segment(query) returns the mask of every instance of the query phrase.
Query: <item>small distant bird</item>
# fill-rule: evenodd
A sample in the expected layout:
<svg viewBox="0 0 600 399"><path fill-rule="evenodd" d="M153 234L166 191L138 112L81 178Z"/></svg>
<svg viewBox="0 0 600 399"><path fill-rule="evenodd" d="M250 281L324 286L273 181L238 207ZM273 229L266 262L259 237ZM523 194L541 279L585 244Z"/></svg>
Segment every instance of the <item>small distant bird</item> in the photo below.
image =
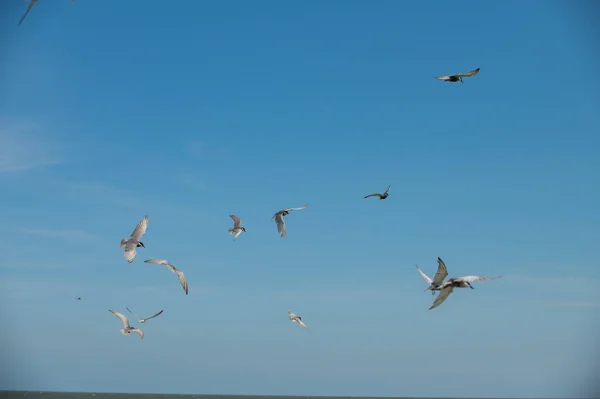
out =
<svg viewBox="0 0 600 399"><path fill-rule="evenodd" d="M235 215L228 215L233 219L234 223L234 227L228 229L228 233L234 235L234 240L236 240L239 235L240 235L242 231L246 232L245 228L241 226L241 219Z"/></svg>
<svg viewBox="0 0 600 399"><path fill-rule="evenodd" d="M306 328L307 328L306 324L303 322L301 317L290 311L292 310L288 309L288 319L293 322L299 324L301 327Z"/></svg>
<svg viewBox="0 0 600 399"><path fill-rule="evenodd" d="M442 76L434 77L436 79L449 82L455 82L459 81L464 84L462 77L471 77L476 75L480 71L480 67L476 69L467 73L451 75Z"/></svg>
<svg viewBox="0 0 600 399"><path fill-rule="evenodd" d="M81 300L81 297L77 297L76 300Z"/></svg>
<svg viewBox="0 0 600 399"><path fill-rule="evenodd" d="M29 12L32 8L37 2L39 0L30 0L29 5L25 13L19 22L18 26L19 25L23 22L23 21ZM73 3L74 3L74 0L70 1ZM26 1L28 0L24 0Z"/></svg>
<svg viewBox="0 0 600 399"><path fill-rule="evenodd" d="M188 286L184 273L175 267L166 260L158 259L149 259L151 260L147 260L143 261L146 263L150 263L162 265L166 266L167 268L177 275L182 287L187 295L188 293Z"/></svg>
<svg viewBox="0 0 600 399"><path fill-rule="evenodd" d="M125 316L119 312L114 310L108 310L115 315L122 321L124 328L125 329L120 329L121 333L124 335L129 336L131 332L135 332L136 333L143 339L144 335L144 331L139 328L134 328L129 325L129 322L126 316Z"/></svg>
<svg viewBox="0 0 600 399"><path fill-rule="evenodd" d="M432 291L432 295L435 294L435 290L440 288L444 280L448 274L446 266L439 256L438 258L438 268L433 280L427 276L424 272L421 271L417 264L416 267L418 271L421 275L430 285L425 291L430 290Z"/></svg>
<svg viewBox="0 0 600 399"><path fill-rule="evenodd" d="M163 313L163 310L162 310L150 317L146 318L142 318L138 315L132 311L126 306L126 309L131 313L138 318L140 323L145 323L146 321L156 317Z"/></svg>
<svg viewBox="0 0 600 399"><path fill-rule="evenodd" d="M136 248L141 246L145 248L145 246L140 240L145 233L147 229L149 220L146 214L145 218L140 221L127 241L126 239L121 239L120 249L125 251L124 254L125 259L130 263L134 260L137 254Z"/></svg>
<svg viewBox="0 0 600 399"><path fill-rule="evenodd" d="M274 219L277 224L278 231L281 235L282 239L286 237L286 228L285 223L283 217L287 215L292 211L301 210L305 209L310 204L305 204L304 206L296 208L289 208L279 211L273 215L272 219Z"/></svg>
<svg viewBox="0 0 600 399"><path fill-rule="evenodd" d="M364 197L365 199L370 197L377 196L378 196L380 200L383 200L387 198L388 197L391 186L392 185L390 185L383 194L379 193L376 193L370 194Z"/></svg>

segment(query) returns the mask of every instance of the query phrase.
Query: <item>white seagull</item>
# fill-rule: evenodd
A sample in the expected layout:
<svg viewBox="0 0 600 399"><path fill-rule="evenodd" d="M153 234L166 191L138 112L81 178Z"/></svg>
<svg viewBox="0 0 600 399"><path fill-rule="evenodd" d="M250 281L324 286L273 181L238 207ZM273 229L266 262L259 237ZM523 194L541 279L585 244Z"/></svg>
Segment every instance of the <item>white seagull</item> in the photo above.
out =
<svg viewBox="0 0 600 399"><path fill-rule="evenodd" d="M138 315L132 311L126 306L126 308L127 310L138 318L140 323L145 323L146 321L156 317L163 313L163 310L162 310L150 317L146 318L142 318Z"/></svg>
<svg viewBox="0 0 600 399"><path fill-rule="evenodd" d="M246 232L245 228L241 226L241 219L235 215L228 215L233 219L234 223L233 229L232 227L228 229L228 233L234 235L234 240L236 240L239 235L243 232L241 231Z"/></svg>
<svg viewBox="0 0 600 399"><path fill-rule="evenodd" d="M283 217L287 215L292 211L301 210L305 209L310 204L305 204L304 206L296 208L289 208L279 211L273 215L272 219L274 219L277 224L278 231L283 239L286 237L286 228L285 223Z"/></svg>
<svg viewBox="0 0 600 399"><path fill-rule="evenodd" d="M429 277L423 272L422 272L417 264L416 267L418 271L425 280L430 286L424 291L432 290L432 295L435 294L435 290L440 288L444 280L448 274L446 266L439 256L438 258L438 268L436 273L433 279Z"/></svg>
<svg viewBox="0 0 600 399"><path fill-rule="evenodd" d="M288 319L293 322L299 324L301 327L306 328L307 328L306 324L303 322L301 317L290 311L292 310L288 309Z"/></svg>
<svg viewBox="0 0 600 399"><path fill-rule="evenodd" d="M121 239L120 249L125 251L124 254L125 259L130 263L134 260L137 254L137 247L145 247L145 245L140 241L142 236L146 232L148 225L149 220L147 214L138 224L131 235L128 240Z"/></svg>
<svg viewBox="0 0 600 399"><path fill-rule="evenodd" d="M144 331L139 328L134 328L130 326L127 317L117 311L113 310L108 310L115 315L122 321L124 328L125 329L120 329L121 333L124 335L129 336L131 332L135 332L136 333L142 338L144 337Z"/></svg>
<svg viewBox="0 0 600 399"><path fill-rule="evenodd" d="M383 200L387 198L388 197L391 186L390 184L383 194L379 193L376 193L370 194L364 197L365 199L370 197L377 196L378 196L380 200Z"/></svg>
<svg viewBox="0 0 600 399"><path fill-rule="evenodd" d="M471 77L477 75L480 70L480 68L478 68L474 70L466 73L460 74L442 76L434 77L436 79L449 82L455 82L459 81L464 84L462 77Z"/></svg>
<svg viewBox="0 0 600 399"><path fill-rule="evenodd" d="M147 263L151 263L156 264L163 265L177 275L182 287L187 295L188 293L188 286L184 273L175 267L166 260L158 259L149 259L151 260L146 260L143 262Z"/></svg>

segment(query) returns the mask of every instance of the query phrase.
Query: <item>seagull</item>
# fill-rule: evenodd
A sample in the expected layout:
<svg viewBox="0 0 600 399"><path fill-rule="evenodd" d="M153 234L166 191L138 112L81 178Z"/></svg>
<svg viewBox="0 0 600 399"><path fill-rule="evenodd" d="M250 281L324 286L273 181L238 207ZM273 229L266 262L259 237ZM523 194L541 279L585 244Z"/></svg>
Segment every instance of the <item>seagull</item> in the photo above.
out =
<svg viewBox="0 0 600 399"><path fill-rule="evenodd" d="M306 324L303 322L301 317L290 311L292 310L288 309L288 319L293 322L299 324L301 327L306 328L307 328Z"/></svg>
<svg viewBox="0 0 600 399"><path fill-rule="evenodd" d="M144 335L144 331L139 328L134 328L129 325L129 322L126 316L125 316L119 312L114 310L108 310L115 315L122 321L124 328L125 329L120 329L121 333L125 335L129 336L131 332L135 332L136 333L143 339Z"/></svg>
<svg viewBox="0 0 600 399"><path fill-rule="evenodd" d="M77 297L76 300L79 300L77 301L81 300L81 297Z"/></svg>
<svg viewBox="0 0 600 399"><path fill-rule="evenodd" d="M146 232L148 225L148 217L146 214L145 218L140 221L129 238L128 240L121 239L120 249L125 251L124 254L125 259L130 263L135 259L137 253L136 248L141 246L145 248L145 246L140 240L142 236Z"/></svg>
<svg viewBox="0 0 600 399"><path fill-rule="evenodd" d="M20 25L23 21L29 12L32 8L37 2L39 0L31 0L29 3L29 5L25 13L19 22L18 25ZM73 3L74 3L74 0L70 1ZM28 0L24 0L26 1Z"/></svg>
<svg viewBox="0 0 600 399"><path fill-rule="evenodd" d="M146 260L143 262L148 263L152 263L166 266L167 268L177 275L180 282L187 296L188 292L188 286L184 273L172 265L166 260L156 259L149 259L151 260Z"/></svg>
<svg viewBox="0 0 600 399"><path fill-rule="evenodd" d="M243 232L241 231L246 232L245 228L241 226L241 219L235 215L228 215L233 219L234 223L234 227L228 229L228 233L233 234L234 236L234 240L236 240L239 235Z"/></svg>
<svg viewBox="0 0 600 399"><path fill-rule="evenodd" d="M459 81L464 84L462 77L470 77L474 76L479 73L480 68L478 68L474 70L466 73L460 74L442 76L434 77L436 79L445 81L450 82L455 82Z"/></svg>
<svg viewBox="0 0 600 399"><path fill-rule="evenodd" d="M289 208L279 211L273 215L272 219L274 219L277 224L278 231L281 235L282 239L286 237L286 230L285 223L283 217L289 214L291 212L289 211L301 210L305 209L310 204L305 204L304 206L297 208Z"/></svg>
<svg viewBox="0 0 600 399"><path fill-rule="evenodd" d="M142 318L138 315L136 314L132 311L126 306L126 308L127 310L138 318L140 323L145 323L146 321L156 317L163 313L163 309L159 312L150 317L146 318Z"/></svg>
<svg viewBox="0 0 600 399"><path fill-rule="evenodd" d="M417 264L416 267L418 271L421 275L430 285L425 291L430 290L432 291L432 295L435 294L435 290L439 289L448 274L446 266L442 259L438 257L438 268L433 280L427 276L424 272L421 271Z"/></svg>
<svg viewBox="0 0 600 399"><path fill-rule="evenodd" d="M387 198L388 197L391 186L391 184L382 195L381 193L376 193L370 194L364 197L365 199L369 197L376 196L378 196L380 200L383 200Z"/></svg>

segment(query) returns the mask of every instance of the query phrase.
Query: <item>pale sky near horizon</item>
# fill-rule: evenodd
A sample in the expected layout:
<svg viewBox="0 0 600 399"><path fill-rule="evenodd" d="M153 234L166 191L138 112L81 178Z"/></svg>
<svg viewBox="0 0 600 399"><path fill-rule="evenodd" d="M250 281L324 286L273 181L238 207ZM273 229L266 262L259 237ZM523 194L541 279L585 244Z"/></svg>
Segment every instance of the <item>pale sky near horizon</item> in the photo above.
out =
<svg viewBox="0 0 600 399"><path fill-rule="evenodd" d="M456 397L591 397L598 368L600 205L599 9L593 2L563 1L444 2L371 1L89 1L39 1L19 27L27 2L4 2L0 19L0 240L1 389L120 392ZM437 309L428 310L434 299L414 265L433 277L439 255L446 263L450 276L503 275L501 279L474 284L474 290L458 289ZM142 325L146 337L120 335L121 322L107 310L116 309L128 315L125 305L144 317L164 309L164 314ZM147 213L150 225L134 262L128 265L118 245ZM149 258L166 258L187 275L190 295L186 296L174 275L162 266L142 263ZM286 216L288 236L280 239L271 216L280 209L309 204L308 208ZM462 84L437 81L432 77L477 69L482 71ZM248 231L232 242L230 214L239 215ZM310 332L287 320L287 308L302 316ZM391 186L390 196L384 201L362 196Z"/></svg>

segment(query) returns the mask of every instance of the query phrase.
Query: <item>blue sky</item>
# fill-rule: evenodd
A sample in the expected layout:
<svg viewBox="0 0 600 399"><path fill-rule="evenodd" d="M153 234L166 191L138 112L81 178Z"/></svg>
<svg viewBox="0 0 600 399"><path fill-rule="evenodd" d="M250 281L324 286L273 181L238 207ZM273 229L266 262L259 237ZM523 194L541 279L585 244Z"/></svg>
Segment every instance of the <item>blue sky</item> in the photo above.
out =
<svg viewBox="0 0 600 399"><path fill-rule="evenodd" d="M600 143L598 27L592 2L467 2L347 1L257 2L77 1L39 1L20 26L16 26L28 4L16 0L6 4L0 20L0 221L0 314L3 318L1 389L137 392L326 395L508 397L590 397L597 365L600 267L596 252L600 238ZM442 306L428 312L433 299L414 266L434 274L438 255L446 262L450 275L504 275L503 279L475 284L475 290L456 290ZM125 305L146 316L164 308L164 314L144 325L146 338L120 336L120 323L107 309L125 310ZM134 263L128 265L118 244L147 213L150 226ZM185 296L175 276L160 266L142 263L149 258L167 258L187 275L190 292ZM309 203L308 209L287 216L288 238L280 238L271 217L277 210ZM482 72L461 84L436 81L433 76L470 71L479 66ZM227 233L231 214L239 214L248 230L235 243ZM311 332L287 321L287 308L302 316ZM362 197L392 184L387 201Z"/></svg>

